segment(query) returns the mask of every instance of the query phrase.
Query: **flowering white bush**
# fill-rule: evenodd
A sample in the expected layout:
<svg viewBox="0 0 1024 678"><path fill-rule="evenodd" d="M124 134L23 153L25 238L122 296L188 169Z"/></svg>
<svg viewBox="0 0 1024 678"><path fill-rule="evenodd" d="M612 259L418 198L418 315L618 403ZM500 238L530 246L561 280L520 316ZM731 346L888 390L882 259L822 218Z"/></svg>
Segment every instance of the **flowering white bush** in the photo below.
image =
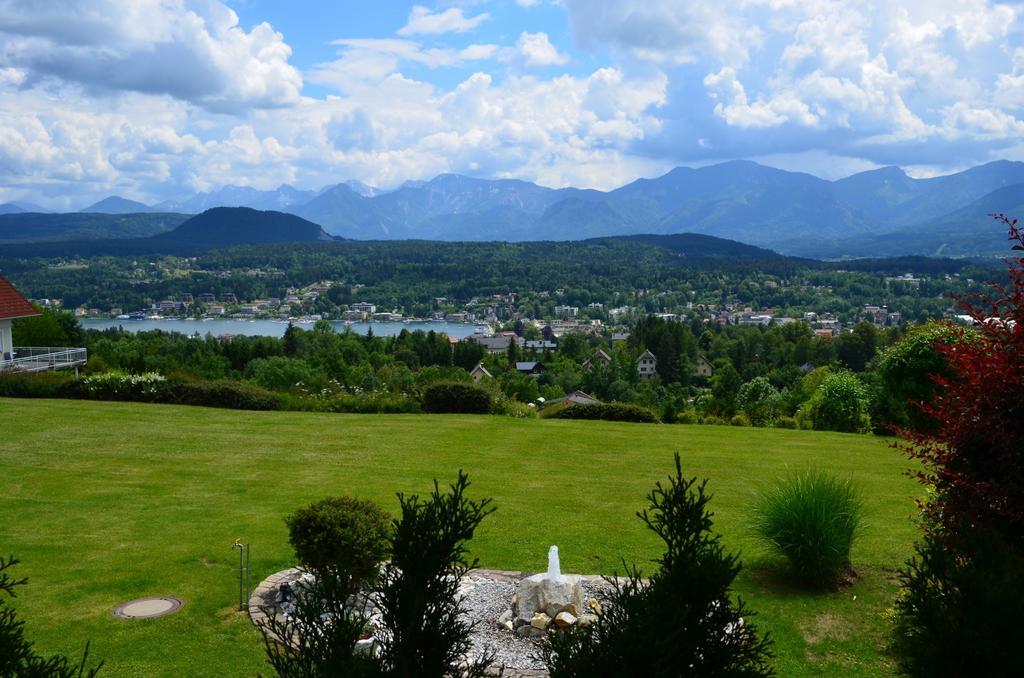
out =
<svg viewBox="0 0 1024 678"><path fill-rule="evenodd" d="M167 381L164 376L155 372L148 372L136 375L117 370L113 370L96 375L85 377L82 382L87 393L96 396L118 397L133 396L149 396L157 394L160 383Z"/></svg>

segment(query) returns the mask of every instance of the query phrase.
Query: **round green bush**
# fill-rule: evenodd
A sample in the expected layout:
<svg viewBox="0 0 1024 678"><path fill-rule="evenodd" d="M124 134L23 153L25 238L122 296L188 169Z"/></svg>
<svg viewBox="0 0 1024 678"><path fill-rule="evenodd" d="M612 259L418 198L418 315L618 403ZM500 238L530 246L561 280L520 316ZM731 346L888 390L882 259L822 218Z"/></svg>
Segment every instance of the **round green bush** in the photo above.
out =
<svg viewBox="0 0 1024 678"><path fill-rule="evenodd" d="M473 383L454 381L443 381L430 384L423 390L423 410L429 413L454 413L485 414L490 413L493 403L492 394L486 389Z"/></svg>
<svg viewBox="0 0 1024 678"><path fill-rule="evenodd" d="M792 476L769 491L762 493L755 508L754 522L755 530L764 541L787 558L795 575L806 584L813 587L834 588L838 586L845 571L849 568L851 548L861 522L862 504L860 494L851 481L842 479L820 470L809 470Z"/></svg>
<svg viewBox="0 0 1024 678"><path fill-rule="evenodd" d="M867 433L871 428L868 394L862 382L852 372L834 372L825 377L807 405L809 415L815 430L825 430L855 433Z"/></svg>
<svg viewBox="0 0 1024 678"><path fill-rule="evenodd" d="M761 376L743 384L740 388L736 398L736 408L746 414L752 424L756 426L769 426L777 417L780 404L780 395L778 391L769 381L766 377Z"/></svg>
<svg viewBox="0 0 1024 678"><path fill-rule="evenodd" d="M703 418L702 423L706 425L724 425L728 422L724 419L715 415L708 415Z"/></svg>
<svg viewBox="0 0 1024 678"><path fill-rule="evenodd" d="M684 410L677 415L677 423L692 425L698 423L698 416L696 412L692 410Z"/></svg>
<svg viewBox="0 0 1024 678"><path fill-rule="evenodd" d="M787 429L798 429L798 423L796 419L792 417L786 416L781 416L774 424L776 428Z"/></svg>
<svg viewBox="0 0 1024 678"><path fill-rule="evenodd" d="M355 585L375 579L379 564L388 556L388 542L391 528L389 515L381 510L374 502L347 497L326 498L299 510L285 520L289 531L289 540L300 563L313 572L348 573Z"/></svg>
<svg viewBox="0 0 1024 678"><path fill-rule="evenodd" d="M748 427L752 425L751 421L749 417L742 413L738 413L732 417L729 421L730 426Z"/></svg>

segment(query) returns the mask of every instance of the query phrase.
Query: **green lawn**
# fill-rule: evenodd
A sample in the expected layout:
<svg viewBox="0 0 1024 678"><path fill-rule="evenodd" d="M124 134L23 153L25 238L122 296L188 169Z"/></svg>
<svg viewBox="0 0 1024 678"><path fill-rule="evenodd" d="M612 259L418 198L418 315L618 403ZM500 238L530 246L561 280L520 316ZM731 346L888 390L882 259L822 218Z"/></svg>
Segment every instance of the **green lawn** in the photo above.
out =
<svg viewBox="0 0 1024 678"><path fill-rule="evenodd" d="M745 565L736 588L775 639L778 675L891 675L893 662L884 649L892 627L887 615L896 589L894 572L913 550L916 483L904 474L908 462L884 440L868 436L724 427L649 425L464 416L263 413L140 404L0 399L0 550L23 560L15 572L31 579L15 601L41 651L77 654L89 638L95 655L106 659L105 676L252 676L265 669L259 635L236 607L237 595L235 537L252 544L253 583L293 563L282 518L301 505L331 494L351 494L375 500L394 512L396 492L427 493L435 476L446 483L460 467L469 471L472 495L493 497L499 510L485 521L471 547L484 567L543 571L549 544L559 544L564 572L611 573L623 558L643 562L657 555L657 545L635 516L653 483L670 475L673 451L681 453L685 473L709 478L715 522L729 549L741 551ZM854 478L866 496L866 522L852 559L862 578L851 588L835 594L811 594L792 586L749 532L750 506L757 488L807 465L820 465ZM116 603L146 595L177 595L187 602L182 612L147 621L119 621L110 614Z"/></svg>

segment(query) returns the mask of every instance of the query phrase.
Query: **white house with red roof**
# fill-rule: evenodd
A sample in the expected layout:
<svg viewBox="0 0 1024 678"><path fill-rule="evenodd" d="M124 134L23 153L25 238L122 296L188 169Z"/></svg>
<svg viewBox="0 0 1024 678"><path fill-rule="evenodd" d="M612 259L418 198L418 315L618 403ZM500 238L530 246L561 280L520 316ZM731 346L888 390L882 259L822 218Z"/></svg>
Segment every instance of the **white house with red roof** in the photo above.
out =
<svg viewBox="0 0 1024 678"><path fill-rule="evenodd" d="M0 275L0 371L27 371L31 372L70 368L76 369L86 363L86 348L50 347L15 347L13 343L13 320L41 315L41 313L4 278Z"/></svg>

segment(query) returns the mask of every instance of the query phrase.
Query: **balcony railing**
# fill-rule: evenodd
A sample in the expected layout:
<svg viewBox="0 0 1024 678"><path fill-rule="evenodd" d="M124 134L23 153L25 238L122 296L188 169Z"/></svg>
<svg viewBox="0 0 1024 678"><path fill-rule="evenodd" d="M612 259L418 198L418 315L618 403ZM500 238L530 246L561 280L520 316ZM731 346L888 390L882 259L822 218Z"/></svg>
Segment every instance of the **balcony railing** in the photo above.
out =
<svg viewBox="0 0 1024 678"><path fill-rule="evenodd" d="M77 368L85 365L87 360L87 350L83 348L53 347L14 347L13 352L0 355L0 372L34 372Z"/></svg>

